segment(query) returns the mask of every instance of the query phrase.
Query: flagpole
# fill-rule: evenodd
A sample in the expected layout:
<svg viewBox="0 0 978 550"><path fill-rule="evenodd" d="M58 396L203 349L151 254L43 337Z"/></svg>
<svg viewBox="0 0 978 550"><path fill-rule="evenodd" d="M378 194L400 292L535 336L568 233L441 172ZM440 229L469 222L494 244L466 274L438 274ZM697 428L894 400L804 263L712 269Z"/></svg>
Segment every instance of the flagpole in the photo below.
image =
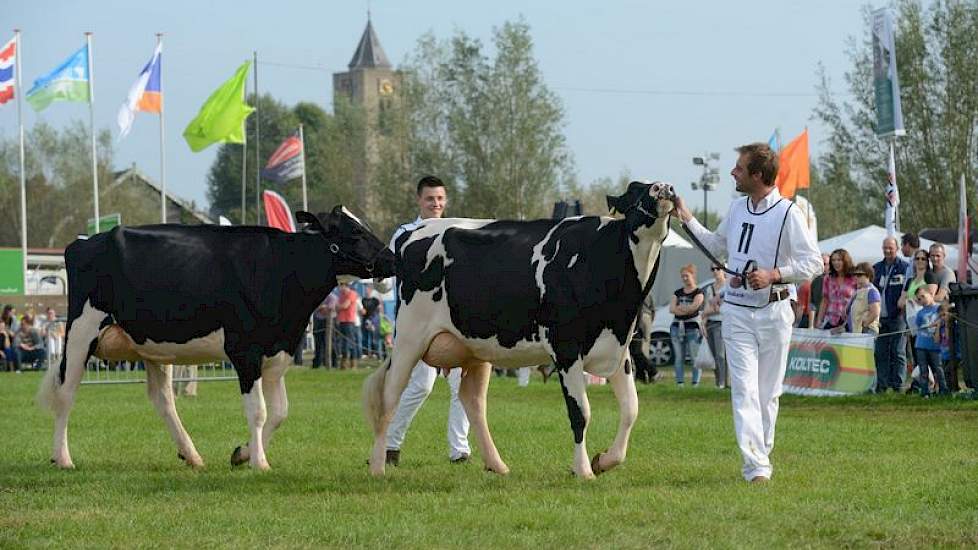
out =
<svg viewBox="0 0 978 550"><path fill-rule="evenodd" d="M899 225L898 202L899 193L897 183L895 160L895 148L896 136L890 136L889 143L888 175L890 184L892 188L893 197L886 196L886 209L884 213L884 220L886 227L887 235L892 236L899 231Z"/></svg>
<svg viewBox="0 0 978 550"><path fill-rule="evenodd" d="M94 89L94 81L93 58L92 32L85 32L88 58L87 60L89 77L89 91L90 123L92 154L94 205L94 217L95 215L94 228L96 234L100 232L99 207L97 162L96 135L96 130L94 122L94 102L95 98Z"/></svg>
<svg viewBox="0 0 978 550"><path fill-rule="evenodd" d="M300 122L299 126L300 150L302 166L302 185L303 207L303 211L308 211L307 189L306 180L305 146L304 141L303 125Z"/></svg>
<svg viewBox="0 0 978 550"><path fill-rule="evenodd" d="M242 122L242 157L241 198L241 224L246 225L246 172L247 150L247 116ZM246 102L246 94L247 80L245 79L242 88L242 101Z"/></svg>
<svg viewBox="0 0 978 550"><path fill-rule="evenodd" d="M21 221L22 260L24 293L27 294L27 224L26 193L24 127L22 117L22 103L21 62L22 52L19 29L14 29L15 35L15 91L17 98L17 105L19 133L19 164Z"/></svg>
<svg viewBox="0 0 978 550"><path fill-rule="evenodd" d="M257 51L253 51L253 67L255 104L256 136L255 144L256 150L256 225L261 225L261 189L260 180L261 176L260 137L260 120L259 103L258 70Z"/></svg>
<svg viewBox="0 0 978 550"><path fill-rule="evenodd" d="M160 179L161 185L161 217L162 223L167 224L166 186L165 165L165 136L164 113L164 98L162 82L162 39L163 33L156 33L160 57L157 61L160 65L160 88L159 92L160 100L160 111L159 115L160 127L160 165L161 175Z"/></svg>

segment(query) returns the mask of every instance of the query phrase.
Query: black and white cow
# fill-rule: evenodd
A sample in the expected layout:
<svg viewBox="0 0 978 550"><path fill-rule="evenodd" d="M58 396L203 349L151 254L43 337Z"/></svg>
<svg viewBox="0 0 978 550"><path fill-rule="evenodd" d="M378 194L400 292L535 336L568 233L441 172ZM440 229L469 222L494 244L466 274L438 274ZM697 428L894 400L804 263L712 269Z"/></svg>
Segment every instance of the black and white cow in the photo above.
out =
<svg viewBox="0 0 978 550"><path fill-rule="evenodd" d="M365 412L376 436L369 467L374 475L383 475L385 467L385 435L393 411L417 361L422 358L433 367L464 369L459 395L478 441L487 470L503 474L509 472L494 446L485 418L485 398L491 366L513 368L554 362L557 367L576 445L573 471L587 479L624 461L629 434L638 413L637 393L626 359L628 345L646 286L653 279L661 244L667 234L674 190L669 184L632 182L623 196L609 198L609 205L624 214L624 219L590 216L559 220L511 221L432 219L399 237L395 245L398 278L399 302L393 352L389 363L365 382ZM584 438L590 415L583 372L609 378L620 406L620 427L612 447L589 462Z"/></svg>
<svg viewBox="0 0 978 550"><path fill-rule="evenodd" d="M236 369L250 431L250 442L232 453L232 464L249 461L253 468L268 470L265 450L274 431L287 416L288 405L283 376L312 313L342 278L383 277L393 275L394 255L348 209L338 206L329 215L298 212L295 217L303 225L297 233L286 233L270 227L161 225L119 228L70 244L65 253L68 276L69 304L65 352L59 369L50 369L39 391L38 402L51 408L56 415L52 462L63 468L73 468L67 441L68 417L89 356L112 360L141 360L145 361L149 397L166 423L181 456L193 468L204 465L176 412L171 385L171 367L162 365L230 361Z"/></svg>

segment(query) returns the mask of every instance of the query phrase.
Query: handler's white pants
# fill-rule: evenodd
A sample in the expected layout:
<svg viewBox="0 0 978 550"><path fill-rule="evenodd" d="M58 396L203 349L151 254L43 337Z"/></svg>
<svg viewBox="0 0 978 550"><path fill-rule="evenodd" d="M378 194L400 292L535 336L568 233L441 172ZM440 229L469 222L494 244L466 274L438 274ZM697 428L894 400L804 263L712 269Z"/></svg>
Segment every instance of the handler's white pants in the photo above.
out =
<svg viewBox="0 0 978 550"><path fill-rule="evenodd" d="M720 308L723 316L722 331L727 358L731 389L734 424L737 440L744 462L742 474L747 481L757 476L771 477L773 469L769 457L774 445L775 429L786 366L793 314L789 300L782 300L757 309L725 304Z"/></svg>
<svg viewBox="0 0 978 550"><path fill-rule="evenodd" d="M440 369L430 367L423 361L419 361L412 371L408 384L402 394L386 436L386 449L400 449L412 421L432 390ZM450 404L447 434L450 460L471 454L467 438L469 427L469 422L458 396L461 379L461 368L450 369L447 379L450 391Z"/></svg>

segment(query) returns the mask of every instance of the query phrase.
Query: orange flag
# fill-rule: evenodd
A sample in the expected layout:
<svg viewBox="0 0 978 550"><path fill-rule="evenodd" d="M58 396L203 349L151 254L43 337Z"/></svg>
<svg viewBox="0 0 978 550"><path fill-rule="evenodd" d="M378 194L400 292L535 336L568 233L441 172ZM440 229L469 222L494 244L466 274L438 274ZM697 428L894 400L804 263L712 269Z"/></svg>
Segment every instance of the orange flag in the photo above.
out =
<svg viewBox="0 0 978 550"><path fill-rule="evenodd" d="M797 189L808 188L810 181L809 149L808 142L808 132L807 127L804 132L782 149L779 159L779 171L775 182L782 196L789 198L793 197Z"/></svg>

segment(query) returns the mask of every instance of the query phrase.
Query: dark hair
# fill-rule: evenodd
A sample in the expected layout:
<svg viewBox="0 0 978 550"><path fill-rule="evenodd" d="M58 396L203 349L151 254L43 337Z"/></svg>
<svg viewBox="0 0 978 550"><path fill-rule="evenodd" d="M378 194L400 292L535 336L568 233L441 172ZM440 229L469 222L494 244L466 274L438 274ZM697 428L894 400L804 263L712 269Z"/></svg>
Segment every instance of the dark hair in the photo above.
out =
<svg viewBox="0 0 978 550"><path fill-rule="evenodd" d="M873 267L870 263L866 262L861 262L855 266L852 270L852 275L864 275L872 280L874 277L874 271Z"/></svg>
<svg viewBox="0 0 978 550"><path fill-rule="evenodd" d="M902 234L904 235L901 238L901 245L909 245L916 249L920 247L920 241L918 236L911 232Z"/></svg>
<svg viewBox="0 0 978 550"><path fill-rule="evenodd" d="M734 150L742 155L746 155L748 175L760 173L763 184L770 186L774 185L779 168L778 155L765 143L757 142L738 147Z"/></svg>
<svg viewBox="0 0 978 550"><path fill-rule="evenodd" d="M421 194L423 189L427 187L430 188L445 187L445 184L437 176L431 175L424 175L419 181L417 185L416 193L419 197Z"/></svg>
<svg viewBox="0 0 978 550"><path fill-rule="evenodd" d="M853 266L853 260L847 250L841 248L835 250L830 254L829 269L829 276L836 276L840 275L845 276L849 276L852 274ZM831 260L831 257L837 254L841 255L843 262L843 269L841 274L836 272Z"/></svg>

